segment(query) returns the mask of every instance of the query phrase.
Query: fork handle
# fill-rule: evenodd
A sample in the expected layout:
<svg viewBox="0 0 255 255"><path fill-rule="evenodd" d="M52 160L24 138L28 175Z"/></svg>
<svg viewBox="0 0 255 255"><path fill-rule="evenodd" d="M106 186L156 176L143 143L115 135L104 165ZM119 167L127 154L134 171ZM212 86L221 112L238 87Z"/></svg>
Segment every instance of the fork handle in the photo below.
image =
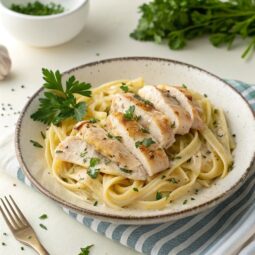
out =
<svg viewBox="0 0 255 255"><path fill-rule="evenodd" d="M39 255L50 255L48 252L40 242L36 239L34 240L33 241L33 242L29 244Z"/></svg>
<svg viewBox="0 0 255 255"><path fill-rule="evenodd" d="M38 252L39 255L50 255L44 247L40 244L39 245L39 246L33 248Z"/></svg>

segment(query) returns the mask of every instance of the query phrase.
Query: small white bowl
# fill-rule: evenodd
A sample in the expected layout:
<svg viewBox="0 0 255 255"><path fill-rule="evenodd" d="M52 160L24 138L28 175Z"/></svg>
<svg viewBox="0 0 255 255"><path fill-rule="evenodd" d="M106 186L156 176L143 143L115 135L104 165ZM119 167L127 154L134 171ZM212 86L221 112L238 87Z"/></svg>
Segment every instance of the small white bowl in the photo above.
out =
<svg viewBox="0 0 255 255"><path fill-rule="evenodd" d="M65 9L63 13L44 16L37 16L21 14L10 10L11 4L26 4L34 1L30 0L0 0L0 15L1 21L5 28L17 39L31 46L42 47L50 47L65 43L73 38L81 32L84 27L88 15L89 5L89 0L52 0L54 1L41 0L42 3L46 3L53 2L57 4L61 4Z"/></svg>

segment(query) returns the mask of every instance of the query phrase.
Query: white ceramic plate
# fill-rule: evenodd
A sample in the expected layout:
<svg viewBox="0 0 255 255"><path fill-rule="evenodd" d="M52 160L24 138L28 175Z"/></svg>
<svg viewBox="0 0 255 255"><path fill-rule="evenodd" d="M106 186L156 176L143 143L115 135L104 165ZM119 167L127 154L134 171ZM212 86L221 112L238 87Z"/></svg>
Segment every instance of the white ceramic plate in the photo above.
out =
<svg viewBox="0 0 255 255"><path fill-rule="evenodd" d="M195 200L183 205L184 198L172 204L167 209L150 211L123 209L118 210L100 206L94 207L75 197L71 192L66 190L56 182L52 176L48 174L48 170L44 159L43 150L37 149L28 141L31 139L43 142L39 132L45 130L46 126L38 122L33 121L30 116L38 107L39 102L38 99L42 94L42 89L36 92L24 108L17 125L16 134L16 150L18 159L26 175L30 180L34 186L47 196L65 207L91 217L117 223L136 224L147 224L164 222L181 218L197 213L214 206L226 198L232 193L241 185L254 164L255 148L255 123L254 114L245 99L227 83L215 76L205 71L190 65L170 60L154 58L135 57L104 60L84 65L70 70L64 73L63 79L70 75L75 75L78 80L89 82L95 87L103 83L114 80L125 79L133 79L139 77L143 77L146 84L156 84L160 83L177 84L187 84L187 86L203 94L207 94L212 103L225 110L232 132L236 134L236 138L237 146L234 152L234 169L223 179L219 179L209 188L201 190L197 195Z"/></svg>

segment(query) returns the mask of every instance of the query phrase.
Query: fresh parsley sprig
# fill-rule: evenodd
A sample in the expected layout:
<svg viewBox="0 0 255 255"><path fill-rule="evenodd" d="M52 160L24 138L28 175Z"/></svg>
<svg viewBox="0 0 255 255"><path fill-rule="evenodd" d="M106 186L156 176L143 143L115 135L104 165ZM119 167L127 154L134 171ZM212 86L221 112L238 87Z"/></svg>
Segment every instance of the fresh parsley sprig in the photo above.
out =
<svg viewBox="0 0 255 255"><path fill-rule="evenodd" d="M210 42L217 47L225 45L230 49L235 39L240 38L245 39L250 37L251 39L242 55L243 59L255 50L255 0L230 0L226 1L216 0L154 0L140 6L141 17L137 27L130 35L137 40L150 41L154 41L157 43L167 41L170 48L176 50L184 48L189 40L204 35L209 35Z"/></svg>
<svg viewBox="0 0 255 255"><path fill-rule="evenodd" d="M46 91L44 93L44 97L39 98L40 103L37 111L30 116L35 121L40 121L46 124L51 124L58 125L64 120L69 118L73 118L77 121L81 121L86 113L87 107L85 102L79 102L78 104L74 94L79 94L88 97L92 96L90 90L91 86L89 83L81 82L77 81L74 76L69 77L64 88L62 82L62 76L58 70L54 72L45 68L42 69L44 83L43 86Z"/></svg>

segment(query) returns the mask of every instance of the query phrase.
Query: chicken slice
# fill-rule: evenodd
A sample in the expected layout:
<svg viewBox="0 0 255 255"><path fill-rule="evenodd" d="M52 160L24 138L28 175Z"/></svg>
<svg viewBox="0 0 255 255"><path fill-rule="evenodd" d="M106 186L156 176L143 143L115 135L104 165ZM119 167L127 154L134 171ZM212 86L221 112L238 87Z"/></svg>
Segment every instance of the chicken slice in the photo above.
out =
<svg viewBox="0 0 255 255"><path fill-rule="evenodd" d="M108 132L97 124L95 123L89 123L88 121L84 121L77 124L75 128L79 130L79 134L88 144L92 145L95 150L112 161L119 165L122 169L126 169L134 171L139 172L141 176L146 176L146 172L143 166L139 160L128 150L122 142L122 136L114 136L112 133Z"/></svg>
<svg viewBox="0 0 255 255"><path fill-rule="evenodd" d="M172 125L166 115L156 110L152 104L148 101L142 99L139 95L135 95L130 93L126 93L124 94L116 94L113 99L111 107L111 112L124 112L129 109L130 106L135 106L134 111L135 115L140 116L139 123L146 128L141 130L146 133L150 133L155 139L162 147L167 148L173 144L175 140L173 131L170 126Z"/></svg>
<svg viewBox="0 0 255 255"><path fill-rule="evenodd" d="M151 135L143 132L142 127L137 120L128 120L123 113L117 112L112 112L108 117L108 126L121 136L124 144L141 162L146 170L149 176L151 176L157 173L166 169L171 165L166 154L162 147L152 139Z"/></svg>
<svg viewBox="0 0 255 255"><path fill-rule="evenodd" d="M185 88L173 86L163 85L158 85L157 88L159 89L170 96L176 99L180 104L190 115L192 122L192 128L194 129L201 130L203 129L205 125L199 114L199 109L198 107L193 100L192 94Z"/></svg>
<svg viewBox="0 0 255 255"><path fill-rule="evenodd" d="M68 137L58 145L55 152L56 154L56 158L60 160L82 166L87 169L89 168L91 158L96 158L100 160L96 166L102 172L107 174L120 175L124 176L130 179L139 180L145 180L147 176L144 171L138 171L124 168L120 167L117 163L112 161L105 157L100 153L97 152L93 146L89 144L79 136L72 136Z"/></svg>
<svg viewBox="0 0 255 255"><path fill-rule="evenodd" d="M163 113L169 118L171 122L171 126L174 130L174 133L183 135L184 134L188 133L191 127L192 123L191 118L189 114L179 103L175 98L171 97L166 93L165 92L160 90L154 86L150 86L148 85L141 88L138 92L138 94L143 98L150 101L154 106L155 108Z"/></svg>

